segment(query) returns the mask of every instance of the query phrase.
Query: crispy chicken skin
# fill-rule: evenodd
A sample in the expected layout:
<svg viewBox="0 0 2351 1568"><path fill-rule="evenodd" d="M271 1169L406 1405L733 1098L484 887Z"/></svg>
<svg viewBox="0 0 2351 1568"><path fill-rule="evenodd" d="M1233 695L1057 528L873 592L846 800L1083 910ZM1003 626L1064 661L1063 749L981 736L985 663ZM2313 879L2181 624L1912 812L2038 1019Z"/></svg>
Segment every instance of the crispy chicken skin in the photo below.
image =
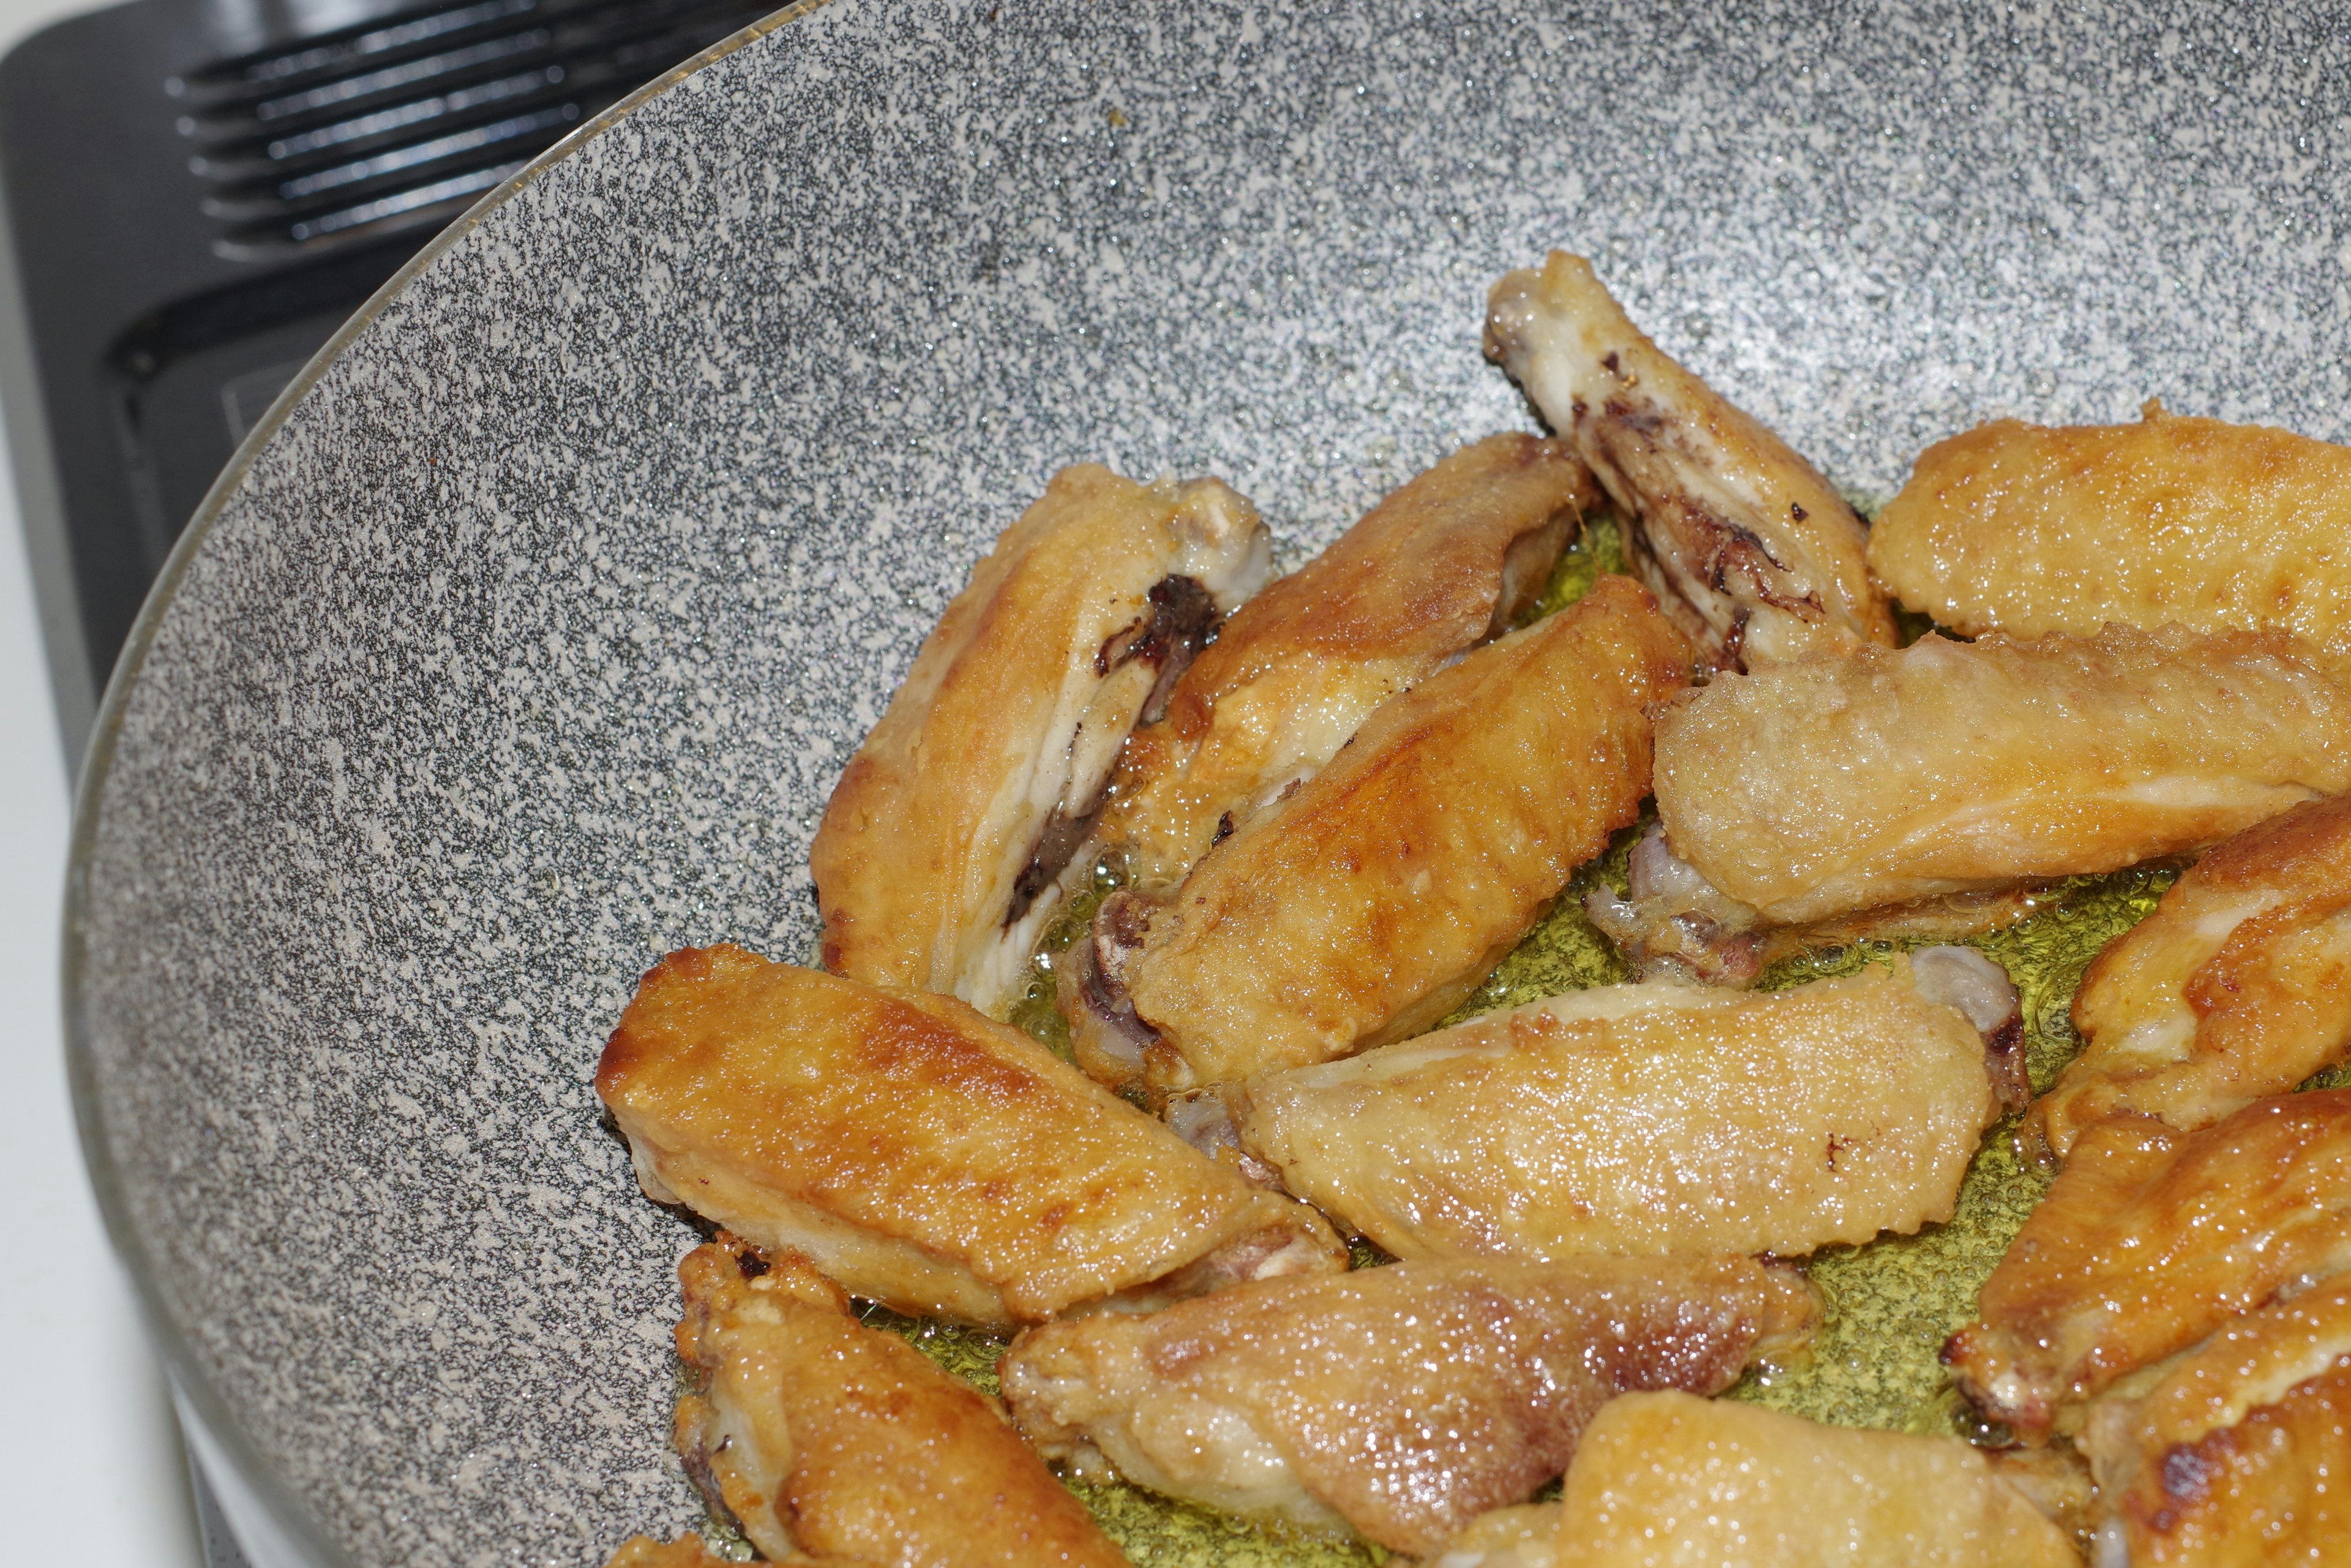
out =
<svg viewBox="0 0 2351 1568"><path fill-rule="evenodd" d="M1269 535L1249 503L1215 479L1141 486L1092 465L1064 469L981 561L924 644L906 679L835 787L810 853L824 927L823 964L836 973L880 986L954 995L995 1013L1018 991L1037 939L1064 892L1120 749L1137 720L1155 716L1172 682L1221 620L1265 582L1270 572Z"/></svg>
<svg viewBox="0 0 2351 1568"><path fill-rule="evenodd" d="M1865 528L1853 509L1802 457L1662 351L1630 321L1583 258L1554 251L1541 270L1512 272L1489 293L1485 350L1518 382L1552 428L1572 442L1627 518L1627 559L1710 664L1723 669L1896 641L1890 611L1865 568Z"/></svg>
<svg viewBox="0 0 2351 1568"><path fill-rule="evenodd" d="M1326 1060L1427 1028L1468 993L1614 830L1634 820L1649 781L1650 704L1686 680L1687 648L1646 592L1628 578L1607 577L1572 608L1479 650L1378 709L1330 767L1213 849L1172 894L1118 894L1104 903L1063 999L1081 1065L1108 1082L1142 1078L1155 1095Z"/></svg>
<svg viewBox="0 0 2351 1568"><path fill-rule="evenodd" d="M2351 788L2351 695L2317 672L2283 635L2107 627L2095 638L1991 636L1970 644L1929 635L1905 650L1865 648L1849 657L1811 659L1719 679L1668 704L1656 717L1656 795L1667 844L1714 888L1780 925L1818 921L1860 909L2119 868L2211 844L2304 800Z"/></svg>
<svg viewBox="0 0 2351 1568"><path fill-rule="evenodd" d="M1005 1328L1110 1297L1144 1300L1209 1288L1230 1279L1344 1266L1335 1236L1309 1208L1251 1186L1011 1029L950 998L885 991L723 946L673 954L647 974L602 1054L595 1086L630 1142L641 1184L656 1201L681 1202L761 1246L800 1250L855 1294L904 1312Z"/></svg>
<svg viewBox="0 0 2351 1568"><path fill-rule="evenodd" d="M1729 1386L1751 1360L1792 1352L1816 1328L1819 1303L1798 1274L1741 1259L1643 1260L1587 1259L1564 1263L1407 1262L1330 1277L1241 1285L1149 1315L1102 1313L1032 1329L1015 1343L998 1369L1016 1422L1048 1456L1113 1467L1140 1486L1244 1514L1273 1515L1312 1529L1343 1523L1391 1550L1427 1554L1487 1509L1522 1501L1568 1464L1579 1432L1604 1402L1625 1389L1685 1387L1708 1393Z"/></svg>
<svg viewBox="0 0 2351 1568"><path fill-rule="evenodd" d="M1985 1455L1956 1437L1835 1427L1757 1406L1663 1392L1628 1395L1604 1407L1587 1430L1566 1479L1556 1545L1556 1568L2077 1568L2080 1560L2068 1535L1999 1475Z"/></svg>
<svg viewBox="0 0 2351 1568"><path fill-rule="evenodd" d="M2267 1568L2284 1563L2335 1564L2351 1558L2351 1502L2342 1479L2351 1469L2351 1280L2338 1280L2229 1323L2196 1350L2166 1365L2155 1384L2135 1398L2113 1394L2092 1406L2083 1440L2098 1477L2100 1521L2096 1559L2101 1568Z"/></svg>
<svg viewBox="0 0 2351 1568"><path fill-rule="evenodd" d="M1918 457L1909 481L1877 519L1867 544L1871 570L1909 607L1965 633L2094 633L2105 622L2290 632L2310 641L2331 670L2351 664L2351 450L2275 429L2168 414L2151 402L2137 424L2049 429L2003 418L1936 444Z"/></svg>
<svg viewBox="0 0 2351 1568"><path fill-rule="evenodd" d="M1587 468L1562 443L1505 433L1460 449L1384 499L1311 562L1271 585L1235 614L1174 685L1165 718L1139 728L1128 743L1098 831L1103 845L1125 852L1131 875L1146 885L1178 880L1224 830L1325 766L1374 708L1468 649L1505 632L1544 591L1558 558L1600 496Z"/></svg>
<svg viewBox="0 0 2351 1568"><path fill-rule="evenodd" d="M2183 1130L2205 1126L2255 1099L2287 1091L2351 1051L2351 795L2302 805L2208 852L2164 896L2154 914L2108 945L2088 971L2073 1002L2072 1018L2086 1047L2034 1111L2031 1124L2047 1151L2062 1159L2085 1126L2117 1108L2145 1112Z"/></svg>
<svg viewBox="0 0 2351 1568"><path fill-rule="evenodd" d="M1608 987L1556 997L1333 1063L1251 1079L1225 1090L1244 1147L1278 1172L1284 1186L1399 1258L1756 1253L1792 1256L1949 1219L1964 1170L1998 1112L1982 1035L1958 1007L1920 995L1907 957L1891 967L1765 994L1657 983Z"/></svg>
<svg viewBox="0 0 2351 1568"><path fill-rule="evenodd" d="M1121 1568L1128 1562L983 1395L939 1368L900 1337L858 1323L843 1294L806 1261L788 1253L767 1259L724 1234L717 1242L696 1249L679 1265L686 1309L674 1335L678 1353L699 1388L679 1400L674 1438L691 1476L771 1562L817 1558L913 1568L998 1568L1006 1563Z"/></svg>
<svg viewBox="0 0 2351 1568"><path fill-rule="evenodd" d="M1980 1320L1951 1337L1941 1353L1962 1392L1982 1411L2032 1443L2078 1427L2082 1403L2128 1375L2192 1345L2232 1316L2351 1264L2351 1091L2297 1093L2260 1102L2208 1128L2180 1134L2150 1117L2121 1113L2083 1130L2057 1182L2026 1222L1980 1293Z"/></svg>

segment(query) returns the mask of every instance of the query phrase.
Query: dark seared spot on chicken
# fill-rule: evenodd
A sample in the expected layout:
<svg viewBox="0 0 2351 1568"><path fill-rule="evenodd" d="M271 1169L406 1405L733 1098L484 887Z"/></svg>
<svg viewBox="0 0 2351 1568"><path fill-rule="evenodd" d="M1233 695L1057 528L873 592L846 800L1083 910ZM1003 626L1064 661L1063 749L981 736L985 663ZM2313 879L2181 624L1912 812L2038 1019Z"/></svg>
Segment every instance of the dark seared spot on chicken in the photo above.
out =
<svg viewBox="0 0 2351 1568"><path fill-rule="evenodd" d="M1236 829L1233 814L1229 810L1220 815L1211 842L1212 848L1230 836Z"/></svg>
<svg viewBox="0 0 2351 1568"><path fill-rule="evenodd" d="M1141 716L1142 722L1154 722L1164 716L1168 695L1177 678L1213 637L1221 619L1213 595L1196 580L1181 575L1163 579L1148 591L1149 612L1106 638L1098 650L1093 664L1099 676L1138 660L1157 670L1157 678Z"/></svg>
<svg viewBox="0 0 2351 1568"><path fill-rule="evenodd" d="M1613 350L1600 360L1602 366L1613 375L1622 379L1624 375L1618 353Z"/></svg>
<svg viewBox="0 0 2351 1568"><path fill-rule="evenodd" d="M1017 878L1002 925L1007 930L1026 915L1040 895L1054 884L1075 854L1091 835L1104 803L1097 800L1081 815L1072 816L1057 808L1047 819L1028 862Z"/></svg>
<svg viewBox="0 0 2351 1568"><path fill-rule="evenodd" d="M756 1251L747 1248L735 1254L734 1260L742 1277L747 1281L758 1279L769 1271L770 1264Z"/></svg>
<svg viewBox="0 0 2351 1568"><path fill-rule="evenodd" d="M2004 1113L2023 1110L2032 1101L2032 1090L2028 1076L2023 1037L2023 1022L2021 1013L2008 1019L1984 1038L1987 1067L1997 1102Z"/></svg>
<svg viewBox="0 0 2351 1568"><path fill-rule="evenodd" d="M1612 398L1604 405L1603 415L1610 425L1642 438L1654 445L1660 435L1674 424L1672 419L1651 403L1633 403Z"/></svg>
<svg viewBox="0 0 2351 1568"><path fill-rule="evenodd" d="M1098 677L1138 661L1156 671L1156 677L1137 722L1154 722L1164 716L1172 686L1219 627L1220 616L1214 598L1196 579L1171 575L1152 587L1147 595L1148 612L1103 640L1092 662ZM1062 800L1041 826L1029 858L1016 880L1002 924L1007 930L1026 915L1044 892L1054 884L1089 838L1107 800L1100 796L1084 801Z"/></svg>
<svg viewBox="0 0 2351 1568"><path fill-rule="evenodd" d="M1805 521L1809 515L1801 503L1792 501L1790 505L1790 512L1792 520L1798 522Z"/></svg>
<svg viewBox="0 0 2351 1568"><path fill-rule="evenodd" d="M1131 1050L1134 1059L1139 1061L1144 1049L1159 1040L1158 1032L1136 1015L1124 980L1126 967L1142 949L1148 936L1152 900L1130 889L1110 894L1098 908L1089 937L1071 947L1069 980L1081 1005L1104 1026L1107 1035Z"/></svg>

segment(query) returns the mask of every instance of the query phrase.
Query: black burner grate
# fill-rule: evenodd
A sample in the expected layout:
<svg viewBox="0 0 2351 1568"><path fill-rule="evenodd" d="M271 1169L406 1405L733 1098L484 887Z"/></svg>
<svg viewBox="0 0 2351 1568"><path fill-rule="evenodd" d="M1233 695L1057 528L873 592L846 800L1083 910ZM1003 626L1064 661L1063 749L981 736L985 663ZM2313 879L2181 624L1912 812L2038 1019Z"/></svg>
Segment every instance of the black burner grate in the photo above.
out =
<svg viewBox="0 0 2351 1568"><path fill-rule="evenodd" d="M590 117L652 77L768 13L768 0L482 0L423 9L284 49L222 62L169 84L185 108L179 127L195 148L190 164L205 184L205 211L221 225L220 247L232 254L298 253L342 241L437 225Z"/></svg>

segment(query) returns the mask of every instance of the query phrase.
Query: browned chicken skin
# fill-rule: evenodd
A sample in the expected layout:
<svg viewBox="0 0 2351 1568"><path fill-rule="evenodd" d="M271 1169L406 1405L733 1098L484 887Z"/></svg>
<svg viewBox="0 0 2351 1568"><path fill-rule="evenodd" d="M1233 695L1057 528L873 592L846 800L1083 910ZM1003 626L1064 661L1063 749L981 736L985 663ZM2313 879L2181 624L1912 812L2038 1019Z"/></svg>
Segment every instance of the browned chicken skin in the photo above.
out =
<svg viewBox="0 0 2351 1568"><path fill-rule="evenodd" d="M2085 975L2071 1010L2085 1048L2033 1112L2032 1125L2049 1152L2063 1158L2084 1127L2114 1110L2143 1111L2183 1130L2204 1126L2260 1097L2288 1090L2351 1051L2351 795L2305 804L2222 843L2203 855L2164 896L2154 914L2108 945Z"/></svg>
<svg viewBox="0 0 2351 1568"><path fill-rule="evenodd" d="M1970 636L1990 632L2094 633L2105 622L2290 632L2308 640L2330 669L2351 667L2351 450L2275 429L2168 414L2151 402L2138 424L2053 429L2000 419L1934 444L1917 459L1910 479L1877 519L1867 544L1871 570L1911 608Z"/></svg>
<svg viewBox="0 0 2351 1568"><path fill-rule="evenodd" d="M1254 1078L1226 1090L1243 1147L1277 1171L1285 1186L1399 1257L1806 1253L1831 1242L1856 1243L1950 1218L1960 1180L1997 1109L1984 1038L1960 1009L1925 992L1907 957L1889 967L1764 994L1663 984L1605 987L1556 997L1332 1063Z"/></svg>
<svg viewBox="0 0 2351 1568"><path fill-rule="evenodd" d="M1310 1208L1252 1186L1021 1035L950 998L885 991L723 946L675 953L647 974L599 1063L596 1088L630 1142L642 1184L655 1199L680 1202L762 1245L804 1251L854 1293L906 1312L1006 1327L1112 1296L1145 1300L1211 1288L1230 1279L1343 1267L1337 1239Z"/></svg>
<svg viewBox="0 0 2351 1568"><path fill-rule="evenodd" d="M1649 705L1686 679L1687 648L1637 583L1611 576L1569 610L1479 650L1378 709L1331 767L1212 850L1174 894L1106 900L1083 963L1061 994L1081 1064L1105 1082L1142 1080L1158 1095L1332 1058L1430 1026L1474 988L1582 864L1636 814L1649 779Z"/></svg>
<svg viewBox="0 0 2351 1568"><path fill-rule="evenodd" d="M1865 565L1865 530L1855 512L1802 456L1661 350L1630 321L1583 258L1554 251L1541 271L1512 272L1494 286L1489 302L1486 350L1519 382L1552 428L1573 444L1629 521L1627 559L1708 663L1720 669L1896 641L1891 613Z"/></svg>
<svg viewBox="0 0 2351 1568"><path fill-rule="evenodd" d="M2351 695L2306 662L2290 638L2246 632L2220 635L2110 626L2095 638L1991 636L1970 644L1929 635L1905 650L1865 648L1847 657L1811 659L1720 678L1667 705L1656 716L1656 796L1670 849L1717 890L1777 924L1810 923L1879 906L2120 868L2211 844L2303 801L2351 789Z"/></svg>
<svg viewBox="0 0 2351 1568"><path fill-rule="evenodd" d="M700 1387L679 1401L674 1439L691 1475L770 1561L798 1560L798 1554L904 1568L998 1568L1008 1563L1123 1568L1127 1560L982 1395L937 1367L900 1337L862 1325L848 1312L848 1298L802 1260L787 1253L767 1259L724 1234L680 1263L686 1311L675 1334L678 1353Z"/></svg>
<svg viewBox="0 0 2351 1568"><path fill-rule="evenodd" d="M1522 1501L1567 1464L1583 1427L1607 1399L1626 1389L1679 1387L1712 1393L1729 1385L1751 1359L1789 1353L1814 1332L1819 1306L1800 1275L1745 1260L1586 1260L1557 1263L1405 1262L1339 1276L1238 1286L1151 1315L1102 1313L1033 1329L1017 1341L999 1369L1015 1420L1050 1456L1112 1465L1137 1484L1243 1513L1276 1515L1313 1528L1344 1523L1392 1550L1427 1553L1487 1509Z"/></svg>
<svg viewBox="0 0 2351 1568"><path fill-rule="evenodd" d="M2351 1470L2351 1280L2339 1279L2227 1324L2198 1349L2166 1364L2152 1385L2131 1396L2116 1392L2092 1406L2083 1437L2100 1487L2099 1568L2272 1568L2280 1564L2332 1564L2351 1559L2351 1499L2342 1480Z"/></svg>
<svg viewBox="0 0 2351 1568"><path fill-rule="evenodd" d="M2032 1442L2078 1427L2083 1403L2128 1375L2192 1345L2228 1320L2310 1280L2328 1277L2351 1265L2351 1090L2293 1094L2259 1102L2201 1131L2177 1133L2150 1117L2117 1113L2083 1131L2064 1170L1981 1290L1979 1322L1953 1335L1942 1353L1960 1388L1978 1407Z"/></svg>
<svg viewBox="0 0 2351 1568"><path fill-rule="evenodd" d="M1139 485L1093 465L1065 468L979 563L924 643L904 682L836 784L810 853L824 925L825 967L872 985L954 995L995 1013L1018 992L1038 936L1082 866L1074 864L1121 747L1137 721L1156 716L1171 684L1223 618L1270 576L1269 535L1248 501L1214 479Z"/></svg>
<svg viewBox="0 0 2351 1568"><path fill-rule="evenodd" d="M1374 708L1468 649L1507 632L1542 592L1561 553L1600 496L1588 470L1562 443L1505 433L1457 451L1381 502L1313 560L1270 586L1235 614L1174 685L1165 718L1140 727L1129 741L1098 831L1102 845L1127 856L1129 874L1145 886L1179 879L1222 832L1328 763Z"/></svg>

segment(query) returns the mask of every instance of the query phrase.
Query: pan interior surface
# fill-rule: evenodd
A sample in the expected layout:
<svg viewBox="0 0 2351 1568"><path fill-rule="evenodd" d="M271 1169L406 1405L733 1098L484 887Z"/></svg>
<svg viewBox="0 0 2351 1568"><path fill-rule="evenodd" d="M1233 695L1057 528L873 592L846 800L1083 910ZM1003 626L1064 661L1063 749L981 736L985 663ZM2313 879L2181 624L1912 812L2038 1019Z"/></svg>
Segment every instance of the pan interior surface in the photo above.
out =
<svg viewBox="0 0 2351 1568"><path fill-rule="evenodd" d="M2344 439L2351 391L2344 271L2351 41L2324 18L2269 8L2093 6L2046 16L1939 4L1690 9L1497 4L1479 7L834 4L728 51L511 186L361 326L216 502L101 717L69 909L69 1017L96 1180L176 1364L337 1555L365 1564L592 1563L637 1530L667 1536L700 1518L666 1442L681 1221L643 1199L589 1086L597 1051L641 971L667 949L726 940L803 960L815 935L806 849L827 791L974 559L1064 463L1225 476L1259 504L1291 563L1447 449L1531 416L1478 348L1485 287L1555 246L1585 253L1655 337L1862 497L1890 494L1922 445L1989 416L2110 422L2144 401ZM1285 1561L1241 1531L1143 1561Z"/></svg>

